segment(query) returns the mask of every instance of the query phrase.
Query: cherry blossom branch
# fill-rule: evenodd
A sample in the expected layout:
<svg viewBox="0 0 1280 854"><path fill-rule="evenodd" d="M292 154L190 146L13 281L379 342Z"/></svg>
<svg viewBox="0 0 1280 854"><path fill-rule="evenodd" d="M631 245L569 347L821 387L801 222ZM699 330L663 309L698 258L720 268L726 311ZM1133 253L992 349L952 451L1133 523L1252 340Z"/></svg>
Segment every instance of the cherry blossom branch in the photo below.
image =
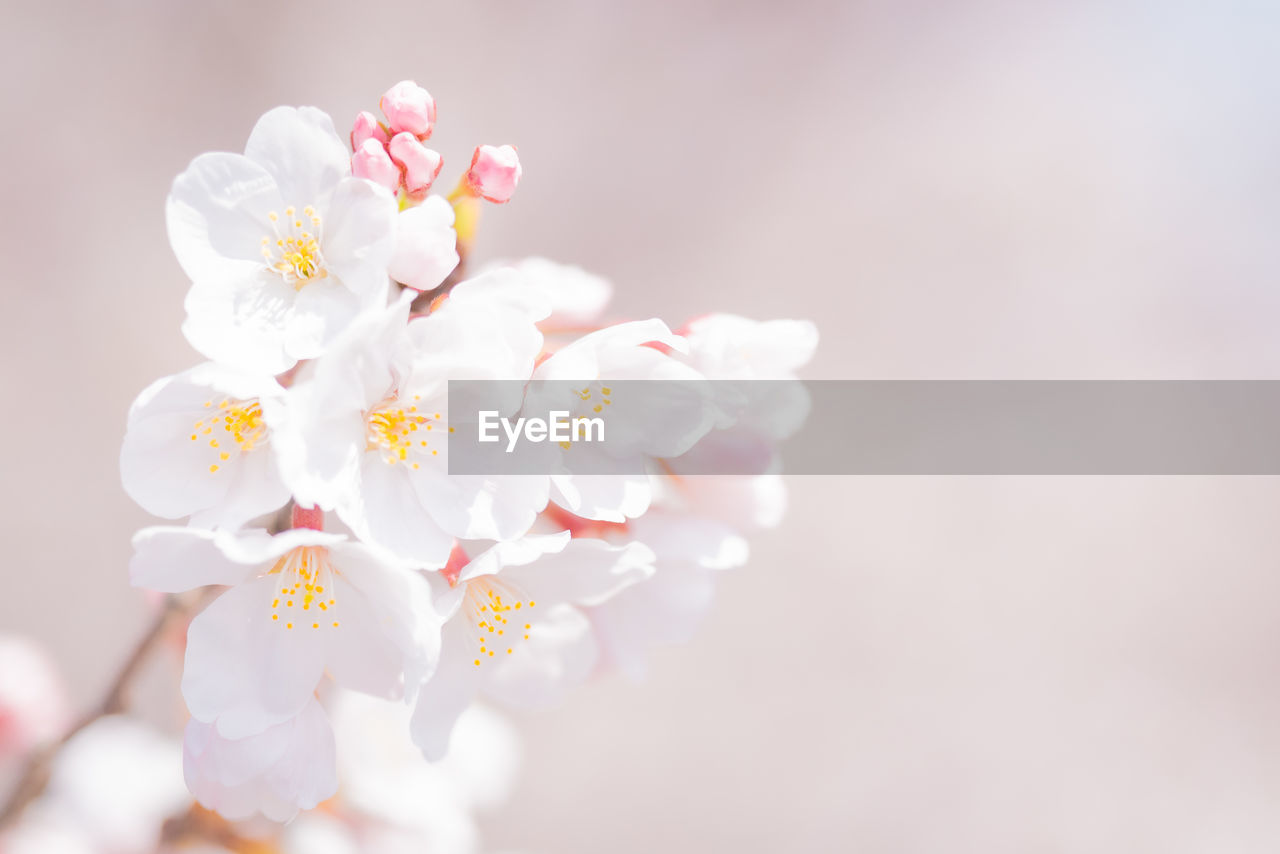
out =
<svg viewBox="0 0 1280 854"><path fill-rule="evenodd" d="M203 608L217 594L218 588L206 587L183 594L168 594L160 609L108 687L103 699L79 719L56 741L36 750L27 763L8 799L0 810L0 833L14 824L30 804L43 793L48 784L54 760L63 747L79 733L101 718L125 711L133 684L152 654L159 646L171 625L181 621ZM294 504L292 500L273 515L268 529L274 534L291 527L294 513Z"/></svg>
<svg viewBox="0 0 1280 854"><path fill-rule="evenodd" d="M230 851L256 850L245 845L246 839L237 833L232 823L194 802L187 809L165 821L161 828L157 842L157 852L167 851L184 843L199 842L213 843Z"/></svg>
<svg viewBox="0 0 1280 854"><path fill-rule="evenodd" d="M169 595L145 632L109 686L103 699L92 709L75 722L60 739L36 751L27 764L7 802L0 811L0 831L4 830L18 819L29 804L43 792L49 781L53 761L59 752L71 739L100 718L119 713L125 709L131 688L141 670L176 618L184 616L206 598L202 595L186 597Z"/></svg>

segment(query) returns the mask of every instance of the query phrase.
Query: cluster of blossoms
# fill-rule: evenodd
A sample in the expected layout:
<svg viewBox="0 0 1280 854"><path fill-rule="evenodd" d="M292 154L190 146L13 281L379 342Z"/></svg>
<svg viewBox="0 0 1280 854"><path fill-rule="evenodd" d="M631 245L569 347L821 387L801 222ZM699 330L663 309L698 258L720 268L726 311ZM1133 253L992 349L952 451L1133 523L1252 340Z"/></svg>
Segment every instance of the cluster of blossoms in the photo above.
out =
<svg viewBox="0 0 1280 854"><path fill-rule="evenodd" d="M776 473L733 478L685 476L682 461L776 442L791 428L742 404L694 400L674 414L687 422L677 431L631 430L626 452L646 465L609 474L461 475L449 471L449 380L573 380L596 413L613 406L610 384L635 379L786 379L809 360L817 341L812 323L710 315L673 330L658 319L603 324L610 285L578 269L535 258L462 276L481 205L509 200L522 173L514 147L480 146L451 195L432 195L442 158L424 145L436 125L436 105L425 89L404 81L380 99L385 122L366 112L356 118L348 149L327 115L314 108L276 108L257 121L243 154L204 153L175 181L166 208L171 245L190 281L183 332L207 362L147 387L130 412L120 465L125 489L149 513L189 524L147 528L137 534L130 576L136 586L172 593L207 587L226 588L190 623L181 688L191 717L184 738L185 782L203 805L233 819L259 813L281 822L334 796L341 753L324 699L336 687L403 704L411 738L428 761L446 757L459 716L480 696L518 707L552 704L568 689L607 669L639 674L653 646L686 640L709 601L717 573L746 561L745 532L778 522L786 498Z"/></svg>

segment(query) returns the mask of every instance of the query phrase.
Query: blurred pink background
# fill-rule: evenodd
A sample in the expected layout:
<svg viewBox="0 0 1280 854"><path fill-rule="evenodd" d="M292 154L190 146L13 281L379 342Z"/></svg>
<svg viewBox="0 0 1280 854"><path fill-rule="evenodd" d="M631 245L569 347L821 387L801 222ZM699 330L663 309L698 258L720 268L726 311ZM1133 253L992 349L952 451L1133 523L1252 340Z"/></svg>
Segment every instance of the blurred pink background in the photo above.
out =
<svg viewBox="0 0 1280 854"><path fill-rule="evenodd" d="M1280 378L1280 200L1280 9L1264 2L700 2L207 3L156 1L4 3L1 253L5 261L1 375L5 394L0 629L34 634L58 657L82 706L95 699L142 628L147 607L125 577L131 532L150 521L120 491L116 463L128 403L150 380L198 361L179 333L185 281L165 242L163 203L171 179L204 149L240 150L256 116L275 104L317 104L343 127L394 81L414 77L436 96L447 189L477 142L518 144L526 173L514 203L487 213L478 248L481 257L540 255L581 264L615 281L619 314L680 320L710 310L816 319L824 336L811 378ZM974 478L795 478L788 522L756 541L751 566L731 576L696 642L658 655L647 683L596 682L556 712L515 716L526 737L526 763L514 802L484 825L489 851L586 852L849 850L885 852L1266 852L1280 849L1279 484L1274 478ZM173 662L162 662L147 684L156 697L172 698Z"/></svg>

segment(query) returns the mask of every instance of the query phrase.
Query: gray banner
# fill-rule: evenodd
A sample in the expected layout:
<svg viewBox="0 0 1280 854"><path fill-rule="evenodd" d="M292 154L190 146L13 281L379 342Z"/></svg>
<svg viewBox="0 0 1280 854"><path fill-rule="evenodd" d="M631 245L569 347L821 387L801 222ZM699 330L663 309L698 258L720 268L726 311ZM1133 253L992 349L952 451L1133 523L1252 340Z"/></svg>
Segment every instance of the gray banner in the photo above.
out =
<svg viewBox="0 0 1280 854"><path fill-rule="evenodd" d="M502 411L520 382L450 382L449 471L456 474L610 474L670 471L681 475L738 474L778 471L794 474L866 474L1253 475L1280 474L1280 381L729 381L633 381L529 384L521 412Z"/></svg>

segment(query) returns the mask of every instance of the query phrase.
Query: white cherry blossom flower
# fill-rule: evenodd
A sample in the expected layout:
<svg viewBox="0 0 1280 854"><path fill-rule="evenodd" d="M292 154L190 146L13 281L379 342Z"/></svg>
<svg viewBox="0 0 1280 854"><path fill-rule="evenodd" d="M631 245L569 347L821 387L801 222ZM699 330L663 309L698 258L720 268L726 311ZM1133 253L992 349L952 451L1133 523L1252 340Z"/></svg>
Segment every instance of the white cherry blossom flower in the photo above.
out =
<svg viewBox="0 0 1280 854"><path fill-rule="evenodd" d="M732 315L714 314L693 320L682 331L690 347L680 357L712 381L709 385L717 405L717 426L684 454L664 461L664 472L677 475L691 473L703 476L708 472L760 475L779 470L781 463L778 454L778 442L796 433L810 413L809 390L796 379L795 372L812 358L818 339L816 328L808 321L788 320L756 321Z"/></svg>
<svg viewBox="0 0 1280 854"><path fill-rule="evenodd" d="M654 574L588 611L600 647L603 666L619 670L631 678L639 678L646 673L648 657L655 647L690 642L712 601L717 573L744 565L749 555L747 540L725 523L682 512L669 512L655 507L638 519L630 520L622 531L602 531L608 541L619 544L631 541L641 542L655 553Z"/></svg>
<svg viewBox="0 0 1280 854"><path fill-rule="evenodd" d="M385 300L388 264L395 244L396 203L389 191L350 173L349 156L328 115L314 108L278 107L261 116L250 135L244 154L214 153L201 154L174 183L167 204L168 231L173 250L193 284L187 296L184 332L193 347L215 361L269 373L285 371L298 360L315 357L362 310Z"/></svg>
<svg viewBox="0 0 1280 854"><path fill-rule="evenodd" d="M517 271L530 288L536 289L549 303L552 313L538 324L546 335L574 330L581 332L583 327L596 323L603 315L613 294L613 287L609 281L574 265L560 263L541 257L529 257L516 262L495 262L486 269L509 267Z"/></svg>
<svg viewBox="0 0 1280 854"><path fill-rule="evenodd" d="M384 552L341 535L300 528L272 536L259 528L235 532L154 526L136 534L130 570L134 585L172 593L212 584L230 586L192 621L188 634L182 691L194 719L216 725L219 736L239 740L296 717L310 699L324 673L345 687L389 698L401 698L407 685L411 693L434 664L439 634L423 578Z"/></svg>
<svg viewBox="0 0 1280 854"><path fill-rule="evenodd" d="M196 525L233 527L285 504L290 493L281 479L269 425L274 410L283 405L284 389L272 378L207 363L156 382L141 393L131 408L120 463L122 482L127 493L152 515L173 519L190 516Z"/></svg>
<svg viewBox="0 0 1280 854"><path fill-rule="evenodd" d="M436 311L405 323L409 305L405 297L381 314L365 318L290 391L289 449L281 460L299 503L335 509L357 535L429 568L443 566L456 539L508 539L525 534L548 499L547 477L518 476L494 477L448 475L448 435L451 430L447 393L449 379L528 379L543 340L534 323L548 312L543 302L510 271L499 271L459 284ZM518 397L508 407L518 409Z"/></svg>
<svg viewBox="0 0 1280 854"><path fill-rule="evenodd" d="M783 319L759 321L731 314L715 313L696 318L688 323L681 331L688 343L688 361L708 378L720 380L760 379L792 379L797 371L811 360L818 342L818 333L815 325L809 321Z"/></svg>
<svg viewBox="0 0 1280 854"><path fill-rule="evenodd" d="M551 500L580 517L616 522L641 515L647 510L652 496L646 467L660 458L680 456L713 427L715 413L702 375L666 351L684 352L688 345L658 319L612 325L571 342L536 368L526 405L531 412L569 411L569 418L603 418L608 443L575 443L563 448L565 461L574 454L574 462L552 477ZM613 384L625 380L660 380L641 401L614 393ZM573 381L572 393L565 397L566 381ZM581 474L586 471L610 474Z"/></svg>
<svg viewBox="0 0 1280 854"><path fill-rule="evenodd" d="M711 379L740 381L725 386L730 394L717 398L724 426L706 433L685 455L663 460L662 475L653 479L654 503L647 514L622 526L605 526L594 533L590 522L567 520L577 535L598 535L618 544L637 539L655 551L655 575L589 611L606 662L633 677L643 674L649 652L656 646L687 642L711 602L718 572L746 563L749 548L741 533L777 524L785 510L786 494L782 479L775 474L683 477L680 473L693 462L705 465L712 457L728 470L767 467L775 452L777 440L792 432L807 412L807 396L799 384L753 380L792 380L795 371L811 358L818 336L809 322L788 320L759 322L730 315L710 315L690 323L684 331L689 351L677 355Z"/></svg>
<svg viewBox="0 0 1280 854"><path fill-rule="evenodd" d="M770 381L794 381L797 370L812 360L818 341L817 329L812 322L786 319L758 321L730 314L710 314L690 321L681 331L688 344L686 361L710 380L767 382L737 382L729 386L740 398L730 407L732 424L770 440L777 440L790 435L802 424L809 410L807 393L799 383Z"/></svg>
<svg viewBox="0 0 1280 854"><path fill-rule="evenodd" d="M291 820L301 810L311 809L336 794L338 783L336 768L334 735L323 709L316 700L309 698L297 715L244 738L231 740L219 734L216 726L193 718L186 727L183 743L183 770L186 784L202 805L228 819L239 820L259 814L279 823Z"/></svg>
<svg viewBox="0 0 1280 854"><path fill-rule="evenodd" d="M459 715L481 693L507 704L538 707L555 702L566 690L582 682L597 664L598 650L583 608L595 606L652 574L653 553L639 542L617 547L594 539L571 539L567 532L495 544L488 550L432 576L436 606L447 620L442 631L440 665L420 690L412 722L413 738L428 759L437 760L448 752L451 732Z"/></svg>

